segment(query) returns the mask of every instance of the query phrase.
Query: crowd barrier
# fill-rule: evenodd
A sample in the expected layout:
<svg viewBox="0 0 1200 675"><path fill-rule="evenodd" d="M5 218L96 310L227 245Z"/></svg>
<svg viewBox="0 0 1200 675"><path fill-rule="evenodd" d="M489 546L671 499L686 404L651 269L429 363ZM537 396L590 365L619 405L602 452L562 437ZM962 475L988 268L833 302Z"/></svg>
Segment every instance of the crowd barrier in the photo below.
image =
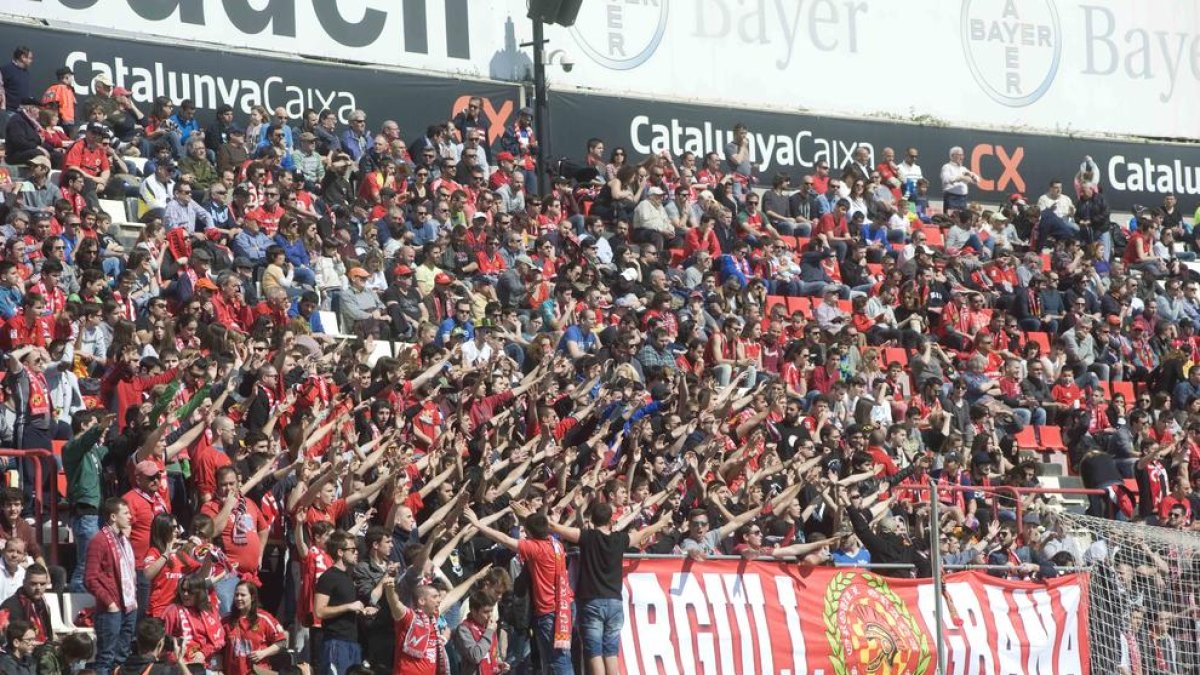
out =
<svg viewBox="0 0 1200 675"><path fill-rule="evenodd" d="M32 462L34 476L35 498L32 507L35 521L34 526L37 537L44 549L49 548L47 560L51 565L58 565L59 523L59 498L55 487L46 491L41 459L56 461L53 451L42 449L22 449L0 448L0 457L9 457L18 459L35 458ZM51 534L50 541L46 543L44 532L45 516L48 509Z"/></svg>
<svg viewBox="0 0 1200 675"><path fill-rule="evenodd" d="M1089 673L1088 630L1088 572L1079 572L1040 582L1002 580L976 568L944 575L940 595L932 579L891 578L875 572L893 566L813 567L774 561L630 556L625 562L624 599L626 618L621 639L621 672L630 675L683 675L689 673L837 673L933 674L941 657L947 672L961 672L972 664L982 665L982 672L1077 674ZM936 616L939 598L947 607L945 619Z"/></svg>

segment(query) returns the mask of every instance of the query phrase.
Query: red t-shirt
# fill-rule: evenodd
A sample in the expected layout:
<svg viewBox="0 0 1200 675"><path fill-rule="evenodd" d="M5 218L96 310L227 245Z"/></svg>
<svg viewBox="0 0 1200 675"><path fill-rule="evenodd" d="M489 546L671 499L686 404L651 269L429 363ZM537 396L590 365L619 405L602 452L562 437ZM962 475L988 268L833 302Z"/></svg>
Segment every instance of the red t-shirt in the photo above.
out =
<svg viewBox="0 0 1200 675"><path fill-rule="evenodd" d="M440 650L436 622L431 620L428 616L406 608L406 613L394 621L395 638L394 661L395 675L436 675Z"/></svg>
<svg viewBox="0 0 1200 675"><path fill-rule="evenodd" d="M128 504L131 514L131 530L129 538L133 551L137 570L145 569L145 558L150 547L149 541L151 524L155 516L161 513L170 513L170 506L160 493L149 495L135 488L123 495L124 501Z"/></svg>
<svg viewBox="0 0 1200 675"><path fill-rule="evenodd" d="M301 564L301 581L297 609L299 618L302 624L309 627L321 627L321 620L314 615L314 605L315 587L319 576L332 567L333 563L332 557L323 549L315 546L311 546Z"/></svg>
<svg viewBox="0 0 1200 675"><path fill-rule="evenodd" d="M103 147L98 145L95 149L88 148L87 142L77 142L69 149L64 159L64 168L78 168L90 176L95 177L110 169L110 163L106 152Z"/></svg>
<svg viewBox="0 0 1200 675"><path fill-rule="evenodd" d="M343 497L331 502L329 506L322 509L315 503L309 506L306 513L306 525L307 529L306 533L311 541L311 529L317 522L328 522L336 527L337 523L348 510L348 506L347 502Z"/></svg>
<svg viewBox="0 0 1200 675"><path fill-rule="evenodd" d="M151 617L162 618L166 608L175 602L179 582L184 576L198 570L200 565L181 561L179 556L172 555L151 582L151 587L146 614ZM156 561L161 557L162 553L158 548L151 546L140 562L143 569Z"/></svg>
<svg viewBox="0 0 1200 675"><path fill-rule="evenodd" d="M518 554L524 561L531 575L532 599L535 615L540 616L558 611L555 603L556 587L556 578L566 576L565 557L561 545L556 552L551 540L537 540L523 539L519 542ZM570 600L571 592L568 585L566 592Z"/></svg>
<svg viewBox="0 0 1200 675"><path fill-rule="evenodd" d="M231 461L225 453L216 449L202 434L199 440L192 446L191 459L192 478L198 494L211 496L215 493L216 483L215 472L223 467L230 465Z"/></svg>
<svg viewBox="0 0 1200 675"><path fill-rule="evenodd" d="M226 642L223 654L223 671L225 675L249 675L255 671L249 656L252 652L269 647L284 640L287 636L276 618L264 610L259 609L256 625L251 627L248 618L230 616L225 619L223 624L226 635Z"/></svg>
<svg viewBox="0 0 1200 675"><path fill-rule="evenodd" d="M238 564L238 570L245 580L248 577L257 579L256 573L261 561L263 546L258 531L268 529L269 523L263 516L256 504L248 498L243 498L244 508L236 506L228 519L222 534L222 542L228 558ZM215 519L221 508L221 504L213 500L204 504L200 512Z"/></svg>

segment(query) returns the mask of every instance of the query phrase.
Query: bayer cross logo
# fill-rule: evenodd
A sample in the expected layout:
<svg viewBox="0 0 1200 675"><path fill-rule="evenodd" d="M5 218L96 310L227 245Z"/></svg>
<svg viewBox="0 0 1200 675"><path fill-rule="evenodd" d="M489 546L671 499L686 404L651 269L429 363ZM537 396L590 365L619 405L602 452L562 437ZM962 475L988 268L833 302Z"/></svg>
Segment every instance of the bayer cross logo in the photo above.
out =
<svg viewBox="0 0 1200 675"><path fill-rule="evenodd" d="M588 57L604 67L615 70L630 70L646 62L654 53L662 41L667 24L669 0L643 0L639 2L628 2L624 0L590 0L584 3L574 26L571 30L576 42Z"/></svg>
<svg viewBox="0 0 1200 675"><path fill-rule="evenodd" d="M968 66L977 83L992 99L1007 106L1020 107L1028 106L1043 96L1052 84L1060 64L1062 49L1059 16L1053 0L962 0L961 37Z"/></svg>

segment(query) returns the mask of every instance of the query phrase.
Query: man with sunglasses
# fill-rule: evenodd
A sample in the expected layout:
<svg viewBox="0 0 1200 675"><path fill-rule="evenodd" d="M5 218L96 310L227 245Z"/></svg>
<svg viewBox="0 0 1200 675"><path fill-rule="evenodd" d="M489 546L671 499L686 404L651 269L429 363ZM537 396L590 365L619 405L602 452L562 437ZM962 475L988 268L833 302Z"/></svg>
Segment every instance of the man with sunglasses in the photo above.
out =
<svg viewBox="0 0 1200 675"><path fill-rule="evenodd" d="M363 661L358 631L359 616L372 617L378 612L378 608L367 606L357 598L356 589L349 571L357 565L359 552L354 536L339 530L330 535L325 548L334 564L317 579L314 600L314 615L321 620L323 638L320 654L313 655L317 674L344 673Z"/></svg>

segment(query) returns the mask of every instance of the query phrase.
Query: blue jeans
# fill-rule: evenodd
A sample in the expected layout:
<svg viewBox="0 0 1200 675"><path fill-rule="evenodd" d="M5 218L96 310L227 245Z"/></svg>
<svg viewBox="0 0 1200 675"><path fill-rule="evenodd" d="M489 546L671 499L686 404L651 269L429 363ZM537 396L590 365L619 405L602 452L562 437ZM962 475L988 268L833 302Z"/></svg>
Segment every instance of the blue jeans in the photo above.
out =
<svg viewBox="0 0 1200 675"><path fill-rule="evenodd" d="M554 649L554 630L555 614L551 613L536 617L535 626L535 635L541 666L541 674L564 675L574 675L574 670L571 660L571 649Z"/></svg>
<svg viewBox="0 0 1200 675"><path fill-rule="evenodd" d="M96 514L73 516L70 526L76 545L76 563L69 584L69 591L75 593L87 592L83 585L87 549L88 545L99 529L99 520Z"/></svg>
<svg viewBox="0 0 1200 675"><path fill-rule="evenodd" d="M335 639L331 640L327 639L322 644L320 657L317 663L317 675L344 675L350 667L360 664L363 660L359 643Z"/></svg>
<svg viewBox="0 0 1200 675"><path fill-rule="evenodd" d="M602 657L615 657L619 655L620 637L624 622L624 612L622 599L593 599L584 602L581 608L579 620L585 658Z"/></svg>
<svg viewBox="0 0 1200 675"><path fill-rule="evenodd" d="M217 592L219 609L222 616L228 614L231 609L236 587L240 580L239 576L235 574L228 574L217 582L214 589Z"/></svg>
<svg viewBox="0 0 1200 675"><path fill-rule="evenodd" d="M115 666L124 662L130 656L136 621L136 613L132 611L126 612L115 612L97 611L94 616L94 625L96 636L96 659L91 665L99 675L109 675Z"/></svg>

